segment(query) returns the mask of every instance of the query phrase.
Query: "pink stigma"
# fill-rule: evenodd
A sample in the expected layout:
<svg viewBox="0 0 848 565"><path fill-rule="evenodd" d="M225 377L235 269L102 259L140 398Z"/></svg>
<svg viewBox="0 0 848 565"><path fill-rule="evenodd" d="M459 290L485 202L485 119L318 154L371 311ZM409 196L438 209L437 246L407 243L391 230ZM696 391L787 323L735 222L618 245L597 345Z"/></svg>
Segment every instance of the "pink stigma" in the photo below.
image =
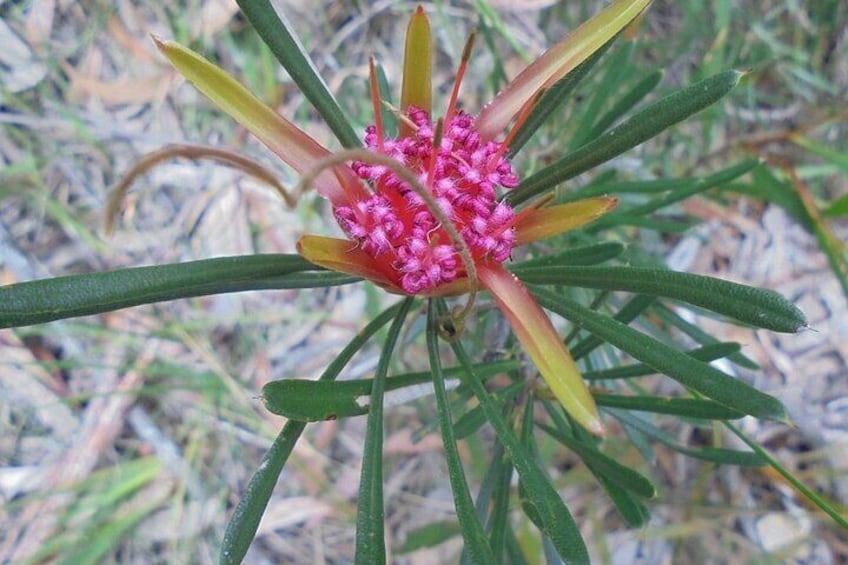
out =
<svg viewBox="0 0 848 565"><path fill-rule="evenodd" d="M438 149L434 147L435 126L426 111L411 106L406 114L416 129L411 136L399 139L383 139L381 123L366 129L365 143L370 150L389 156L416 174L421 183L427 188L440 208L454 223L469 249L475 263L490 261L502 262L509 258L515 239L513 210L509 205L498 201L499 191L517 186L518 180L499 142L483 142L473 126L473 117L461 111L452 112L444 125ZM387 167L356 161L351 166L354 172L372 186L373 194L352 205L336 206L335 215L344 232L379 263L398 286L410 294L428 293L465 275L463 263L451 239L418 194Z"/></svg>

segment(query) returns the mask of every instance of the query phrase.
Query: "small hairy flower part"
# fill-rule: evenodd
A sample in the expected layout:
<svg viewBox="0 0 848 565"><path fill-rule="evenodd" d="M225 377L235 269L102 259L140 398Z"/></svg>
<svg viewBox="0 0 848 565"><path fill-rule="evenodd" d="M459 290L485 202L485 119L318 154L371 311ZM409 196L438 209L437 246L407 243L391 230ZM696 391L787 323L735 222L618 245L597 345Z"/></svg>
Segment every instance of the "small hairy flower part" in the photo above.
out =
<svg viewBox="0 0 848 565"><path fill-rule="evenodd" d="M517 186L518 178L504 154L501 144L493 141L483 142L474 128L474 117L458 110L443 128L440 143L435 147L435 127L428 113L420 108L410 107L406 115L415 128L413 135L397 139L385 139L374 125L366 127L365 142L368 149L390 157L415 174L444 215L451 220L468 247L475 262L502 262L509 258L515 241L514 212L508 204L498 201L499 191ZM335 216L342 229L364 251L391 268L393 279L408 294L425 293L466 275L463 264L452 240L421 196L386 166L357 161L350 165L355 174L369 183L374 192L363 201L334 208Z"/></svg>

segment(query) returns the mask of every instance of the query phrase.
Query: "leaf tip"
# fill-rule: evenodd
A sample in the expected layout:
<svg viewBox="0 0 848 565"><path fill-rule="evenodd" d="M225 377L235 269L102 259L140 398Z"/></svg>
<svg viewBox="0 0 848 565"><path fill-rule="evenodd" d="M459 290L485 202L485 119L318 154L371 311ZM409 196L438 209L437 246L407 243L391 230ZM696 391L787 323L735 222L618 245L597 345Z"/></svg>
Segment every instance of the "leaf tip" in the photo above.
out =
<svg viewBox="0 0 848 565"><path fill-rule="evenodd" d="M150 36L151 39L159 50L163 52L167 49L167 40L162 39L161 37L154 33L151 33Z"/></svg>

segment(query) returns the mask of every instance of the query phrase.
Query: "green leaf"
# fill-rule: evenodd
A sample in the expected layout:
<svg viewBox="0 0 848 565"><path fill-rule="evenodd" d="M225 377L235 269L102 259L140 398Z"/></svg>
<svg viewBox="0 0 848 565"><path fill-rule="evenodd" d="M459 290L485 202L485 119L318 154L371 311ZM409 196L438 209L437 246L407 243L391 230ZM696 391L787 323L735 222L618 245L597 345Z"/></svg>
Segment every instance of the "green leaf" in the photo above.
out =
<svg viewBox="0 0 848 565"><path fill-rule="evenodd" d="M253 26L262 39L289 74L316 110L322 117L344 147L349 148L362 146L361 141L315 68L297 37L291 30L291 26L282 16L277 14L269 0L236 0L243 14Z"/></svg>
<svg viewBox="0 0 848 565"><path fill-rule="evenodd" d="M258 526L283 467L306 426L304 422L288 421L264 456L260 465L248 484L229 522L223 539L219 562L223 565L236 565L241 564L255 536ZM322 381L333 381L351 359L373 335L398 314L401 304L396 304L375 317L339 354L327 367L320 377Z"/></svg>
<svg viewBox="0 0 848 565"><path fill-rule="evenodd" d="M540 427L555 439L575 451L602 486L628 524L634 527L644 524L650 517L649 510L635 497L652 498L657 495L653 484L646 478L629 468L621 465L598 450L593 439L578 427L569 426L563 417L562 412L547 401L544 406L555 424L555 428L540 423Z"/></svg>
<svg viewBox="0 0 848 565"><path fill-rule="evenodd" d="M359 565L378 565L385 562L386 558L384 534L385 528L383 490L383 437L384 433L383 410L383 400L386 378L393 352L407 315L414 301L411 296L401 302L400 308L388 332L375 373L371 393L371 403L366 429L358 499L355 555L354 562Z"/></svg>
<svg viewBox="0 0 848 565"><path fill-rule="evenodd" d="M598 480L616 507L618 511L631 528L638 528L647 524L650 519L650 512L645 504L640 501L633 493L617 485L605 475L594 473Z"/></svg>
<svg viewBox="0 0 848 565"><path fill-rule="evenodd" d="M738 82L742 74L736 71L726 71L686 88L677 91L640 111L623 123L528 178L506 197L512 205L517 205L551 190L559 184L601 164L655 136L664 130L714 103L730 91Z"/></svg>
<svg viewBox="0 0 848 565"><path fill-rule="evenodd" d="M407 534L406 539L402 545L393 548L393 553L398 554L404 554L419 550L436 546L459 534L460 534L460 525L454 520L446 520L428 524L412 531Z"/></svg>
<svg viewBox="0 0 848 565"><path fill-rule="evenodd" d="M464 384L473 391L510 458L527 493L528 502L537 514L542 533L550 538L562 558L567 562L580 563L589 563L588 552L576 523L556 491L538 466L521 444L474 372L468 355L460 343L456 342L451 344L460 364L467 368L467 377L463 378ZM439 310L444 315L445 309L442 303Z"/></svg>
<svg viewBox="0 0 848 565"><path fill-rule="evenodd" d="M784 406L776 399L735 378L668 346L617 321L597 313L565 297L544 289L532 288L533 292L542 306L580 325L588 331L687 387L700 393L730 408L760 418L788 422Z"/></svg>
<svg viewBox="0 0 848 565"><path fill-rule="evenodd" d="M541 422L537 426L569 449L575 452L585 463L593 468L593 473L605 477L618 486L636 494L643 498L654 498L657 492L651 481L631 468L620 463L598 450L594 445L580 441L571 436Z"/></svg>
<svg viewBox="0 0 848 565"><path fill-rule="evenodd" d="M720 420L731 419L738 419L744 417L744 413L730 409L718 403L708 400L681 398L672 398L642 395L636 396L629 396L600 393L595 393L594 395L597 404L604 407L619 408L635 411L643 411L675 415L692 418Z"/></svg>
<svg viewBox="0 0 848 565"><path fill-rule="evenodd" d="M348 381L315 381L300 379L285 379L267 383L262 390L262 399L268 411L294 420L308 422L321 421L367 414L371 401L370 397L373 386L373 379L360 379ZM387 392L425 383L432 382L432 372L417 372L398 375L387 379L385 388ZM483 380L505 371L516 369L520 365L516 360L474 365ZM464 370L461 366L442 371L445 376L454 379Z"/></svg>
<svg viewBox="0 0 848 565"><path fill-rule="evenodd" d="M696 449L684 447L676 442L672 436L645 420L624 410L612 409L605 410L627 426L634 428L641 433L675 451L691 457L715 463L742 466L760 467L766 464L765 459L755 452L742 451L713 447Z"/></svg>
<svg viewBox="0 0 848 565"><path fill-rule="evenodd" d="M439 317L437 311L437 302L431 298L428 307L427 341L430 365L433 375L433 382L445 454L455 506L463 537L467 554L473 563L485 564L494 562L494 557L478 517L470 494L457 448L444 380L439 353Z"/></svg>
<svg viewBox="0 0 848 565"><path fill-rule="evenodd" d="M696 305L753 326L781 332L793 333L808 326L803 312L775 291L747 286L711 277L661 269L633 267L606 267L586 266L572 267L554 266L522 269L517 275L526 283L576 286L599 289L624 291L671 298Z"/></svg>
<svg viewBox="0 0 848 565"><path fill-rule="evenodd" d="M393 104L391 90L384 68L377 60L375 63L378 88L381 100L389 104ZM380 113L384 130L384 135L388 138L395 138L398 133L398 127L397 118L393 112L386 106L381 106Z"/></svg>
<svg viewBox="0 0 848 565"><path fill-rule="evenodd" d="M636 295L626 303L612 318L624 324L628 324L634 320L652 305L656 302L656 297L645 295ZM590 335L576 344L572 349L572 354L576 360L585 357L590 353L603 344L603 340L595 335ZM600 293L604 297L606 293ZM592 310L597 308L593 305ZM600 303L600 296L597 303Z"/></svg>
<svg viewBox="0 0 848 565"><path fill-rule="evenodd" d="M38 280L0 287L0 328L36 324L71 317L95 314L143 304L175 299L249 290L307 288L347 284L359 280L350 276L324 271L297 255L261 254L259 255L228 257L157 266L131 268Z"/></svg>
<svg viewBox="0 0 848 565"><path fill-rule="evenodd" d="M583 372L583 378L588 381L597 380L610 380L631 378L645 376L655 374L654 369L642 363L616 367L604 370ZM686 354L698 360L707 362L726 357L740 351L741 345L734 342L718 342L703 347L687 351Z"/></svg>
<svg viewBox="0 0 848 565"><path fill-rule="evenodd" d="M457 439L464 439L474 433L486 423L485 414L480 406L477 406L461 416L454 424L454 432Z"/></svg>
<svg viewBox="0 0 848 565"><path fill-rule="evenodd" d="M588 135L586 141L591 141L599 136L617 120L647 96L660 82L664 75L664 70L658 70L648 74L635 85L627 92L604 114L599 118Z"/></svg>
<svg viewBox="0 0 848 565"><path fill-rule="evenodd" d="M835 218L848 216L848 193L846 193L832 203L822 212L822 216L826 218Z"/></svg>
<svg viewBox="0 0 848 565"><path fill-rule="evenodd" d="M619 256L625 249L624 245L618 242L602 242L597 244L567 249L557 253L542 255L538 257L512 264L509 268L513 273L518 274L525 269L563 265L592 265L604 262Z"/></svg>
<svg viewBox="0 0 848 565"><path fill-rule="evenodd" d="M612 95L618 91L626 75L629 60L635 48L635 44L631 40L612 53L605 63L605 68L599 82L591 87L591 91L587 93L588 103L585 107L580 108L577 127L569 142L569 151L576 149L589 140L589 134L595 121Z"/></svg>
<svg viewBox="0 0 848 565"><path fill-rule="evenodd" d="M712 346L718 344L718 340L697 326L686 321L681 316L664 305L659 304L652 309L652 313L658 316L662 321L675 327L695 341L706 346ZM728 355L728 359L738 365L751 370L757 370L760 368L758 364L740 352ZM706 361L710 361L713 359L701 359Z"/></svg>

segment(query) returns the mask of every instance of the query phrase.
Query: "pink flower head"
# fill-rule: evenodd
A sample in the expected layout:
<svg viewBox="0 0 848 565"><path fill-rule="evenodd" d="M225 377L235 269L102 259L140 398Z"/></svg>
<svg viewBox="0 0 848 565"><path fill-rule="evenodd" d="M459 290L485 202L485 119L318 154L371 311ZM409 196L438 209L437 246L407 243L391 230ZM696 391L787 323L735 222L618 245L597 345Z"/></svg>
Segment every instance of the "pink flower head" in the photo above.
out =
<svg viewBox="0 0 848 565"><path fill-rule="evenodd" d="M493 141L483 142L473 127L473 118L463 112L456 112L444 127L441 139L435 140L436 128L426 110L410 105L406 115L415 128L411 136L398 139L384 139L375 126L369 126L365 139L368 149L390 157L415 174L459 232L467 245L475 262L493 261L499 263L509 258L515 241L514 212L510 206L498 200L499 192L518 185L518 179L504 154L503 145ZM344 232L375 260L387 266L386 272L406 294L427 294L443 284L453 282L465 274L460 258L449 235L418 194L394 172L385 166L356 161L350 166L359 177L369 182L374 191L363 200L335 206L334 213Z"/></svg>

